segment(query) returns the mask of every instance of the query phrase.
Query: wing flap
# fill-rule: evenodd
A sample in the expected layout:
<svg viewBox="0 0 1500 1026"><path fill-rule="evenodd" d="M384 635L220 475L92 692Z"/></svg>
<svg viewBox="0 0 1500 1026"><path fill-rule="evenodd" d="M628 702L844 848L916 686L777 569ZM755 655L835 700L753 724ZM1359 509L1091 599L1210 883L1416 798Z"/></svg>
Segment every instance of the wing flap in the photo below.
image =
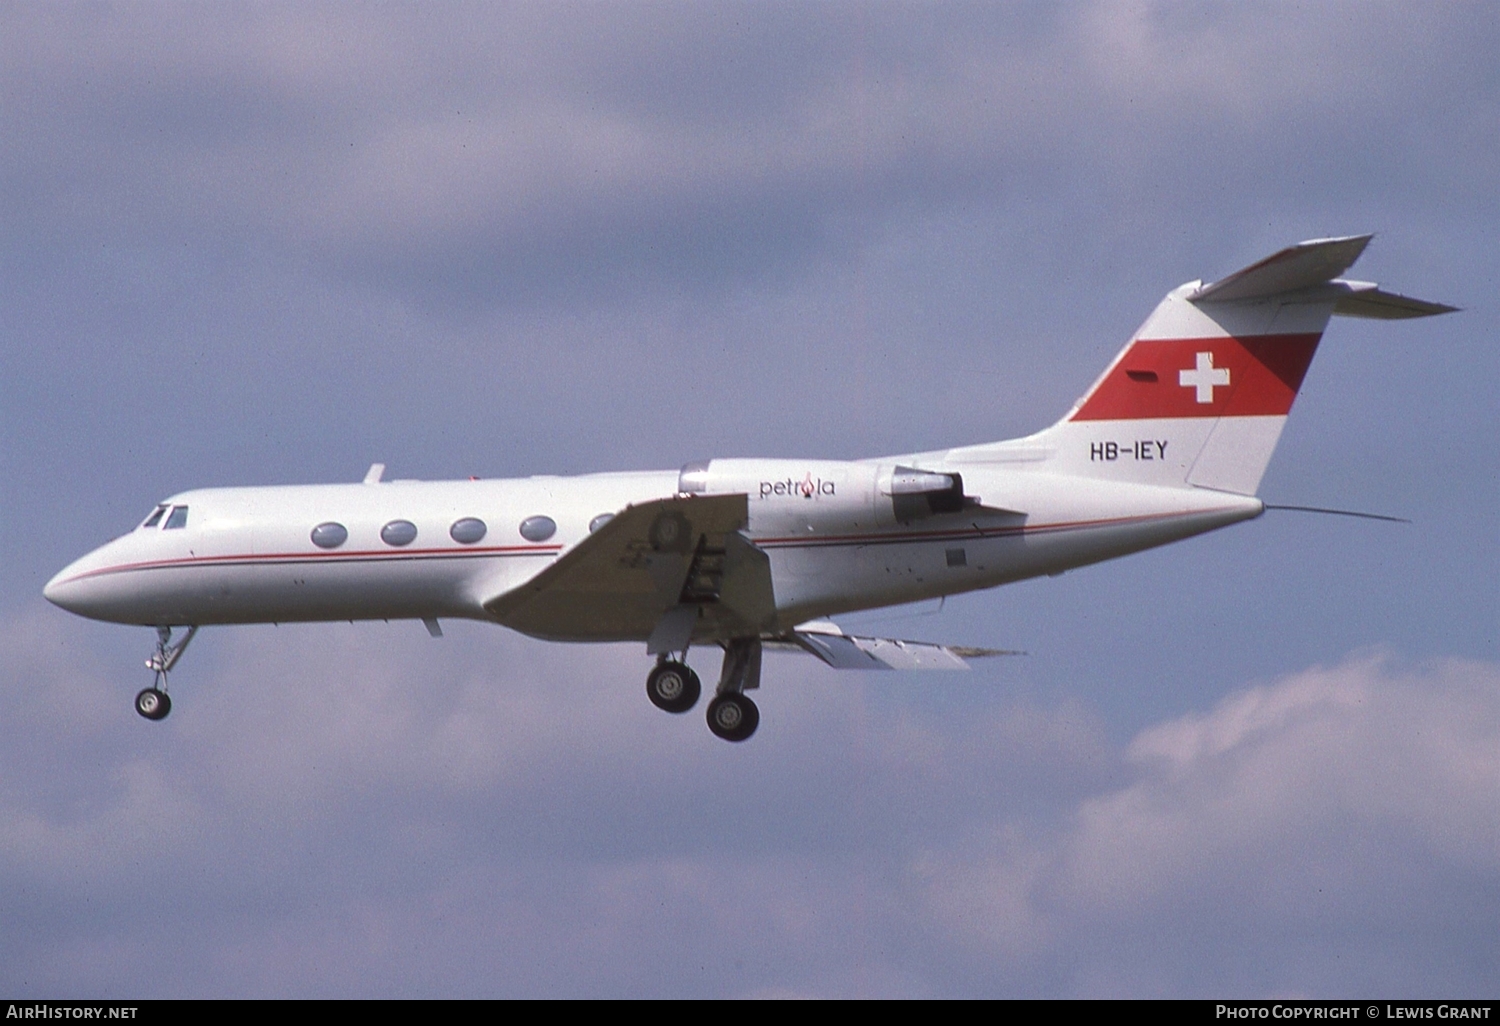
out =
<svg viewBox="0 0 1500 1026"><path fill-rule="evenodd" d="M836 669L873 670L888 670L893 668L864 651L850 638L839 635L793 632L794 641L804 650L816 656L826 664Z"/></svg>
<svg viewBox="0 0 1500 1026"><path fill-rule="evenodd" d="M827 621L815 621L798 627L778 641L788 641L817 657L832 668L854 670L932 670L953 671L971 669L965 659L1022 653L1006 650L951 646L905 640L847 635L837 625Z"/></svg>

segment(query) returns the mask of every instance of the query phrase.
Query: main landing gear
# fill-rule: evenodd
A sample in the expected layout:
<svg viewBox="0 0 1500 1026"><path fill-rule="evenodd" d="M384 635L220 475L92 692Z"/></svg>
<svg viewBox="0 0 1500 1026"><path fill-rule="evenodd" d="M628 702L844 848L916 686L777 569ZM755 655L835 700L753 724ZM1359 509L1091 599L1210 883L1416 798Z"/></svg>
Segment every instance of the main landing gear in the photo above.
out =
<svg viewBox="0 0 1500 1026"><path fill-rule="evenodd" d="M758 706L748 697L742 694L730 693L716 696L708 705L707 720L710 731L724 740L738 742L746 740L755 732L759 722Z"/></svg>
<svg viewBox="0 0 1500 1026"><path fill-rule="evenodd" d="M146 661L146 667L152 670L155 676L152 686L139 692L135 699L135 708L139 715L149 720L156 721L163 720L171 711L171 700L167 693L167 675L179 659L198 630L198 626L191 626L179 641L172 643L172 628L165 626L157 626L157 650Z"/></svg>
<svg viewBox="0 0 1500 1026"><path fill-rule="evenodd" d="M708 705L707 720L710 731L720 738L733 742L744 741L753 735L759 724L759 707L743 692L759 687L762 650L760 638L735 638L726 643L720 679L716 689L716 696Z"/></svg>
<svg viewBox="0 0 1500 1026"><path fill-rule="evenodd" d="M759 686L761 646L759 638L733 639L726 644L723 667L715 696L707 707L707 721L710 731L722 739L734 742L745 741L754 734L760 719L757 705L742 692ZM684 661L663 656L647 678L646 688L649 700L659 708L674 714L688 712L701 696L701 681Z"/></svg>
<svg viewBox="0 0 1500 1026"><path fill-rule="evenodd" d="M701 683L697 675L684 662L662 658L648 677L646 686L648 697L655 706L670 713L678 714L688 712L697 702L701 694Z"/></svg>

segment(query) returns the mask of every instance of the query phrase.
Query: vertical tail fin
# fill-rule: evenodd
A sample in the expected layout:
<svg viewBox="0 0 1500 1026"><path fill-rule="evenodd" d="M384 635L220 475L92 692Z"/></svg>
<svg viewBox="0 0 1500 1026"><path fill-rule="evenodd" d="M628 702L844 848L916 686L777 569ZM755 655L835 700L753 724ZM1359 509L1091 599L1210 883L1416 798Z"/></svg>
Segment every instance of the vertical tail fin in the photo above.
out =
<svg viewBox="0 0 1500 1026"><path fill-rule="evenodd" d="M1166 485L1205 487L1248 495L1255 494L1328 321L1335 314L1386 318L1424 316L1455 309L1384 292L1374 285L1337 278L1362 254L1370 235L1302 242L1207 286L1195 281L1170 292L1091 388L1059 423L1036 437L1054 449L1060 470L1087 476Z"/></svg>

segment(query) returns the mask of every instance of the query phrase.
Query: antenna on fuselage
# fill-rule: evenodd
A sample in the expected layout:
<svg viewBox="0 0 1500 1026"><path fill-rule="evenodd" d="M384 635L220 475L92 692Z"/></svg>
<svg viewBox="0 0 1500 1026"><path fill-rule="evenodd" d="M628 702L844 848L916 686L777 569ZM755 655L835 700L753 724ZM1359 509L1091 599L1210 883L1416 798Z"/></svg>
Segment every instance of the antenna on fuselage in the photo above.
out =
<svg viewBox="0 0 1500 1026"><path fill-rule="evenodd" d="M372 463L363 480L363 484L377 484L381 482L386 466L384 463Z"/></svg>

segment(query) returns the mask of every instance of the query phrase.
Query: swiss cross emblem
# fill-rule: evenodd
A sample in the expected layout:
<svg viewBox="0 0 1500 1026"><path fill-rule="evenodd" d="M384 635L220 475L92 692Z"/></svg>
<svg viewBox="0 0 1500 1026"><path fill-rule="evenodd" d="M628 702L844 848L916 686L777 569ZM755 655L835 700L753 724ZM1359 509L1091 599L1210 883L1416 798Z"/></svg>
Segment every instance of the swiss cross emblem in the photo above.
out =
<svg viewBox="0 0 1500 1026"><path fill-rule="evenodd" d="M1212 352L1197 352L1196 357L1196 367L1191 369L1184 369L1179 372L1179 384L1183 387L1196 388L1196 402L1200 404L1211 404L1214 400L1214 386L1229 386L1231 377L1229 368L1214 368Z"/></svg>

